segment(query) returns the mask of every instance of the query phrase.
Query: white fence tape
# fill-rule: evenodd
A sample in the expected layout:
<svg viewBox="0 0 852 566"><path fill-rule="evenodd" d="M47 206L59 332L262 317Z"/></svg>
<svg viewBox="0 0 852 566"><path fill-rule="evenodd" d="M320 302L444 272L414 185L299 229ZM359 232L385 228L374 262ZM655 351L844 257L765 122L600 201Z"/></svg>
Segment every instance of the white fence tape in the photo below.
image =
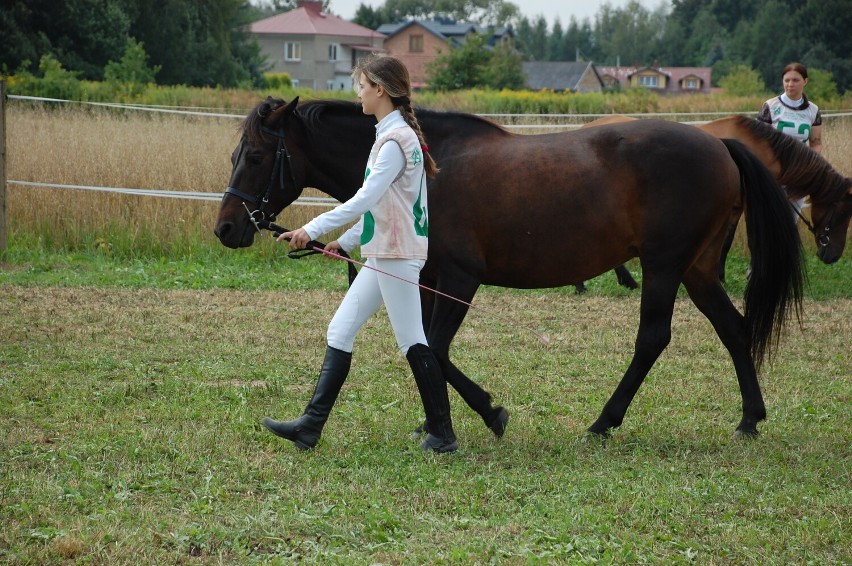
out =
<svg viewBox="0 0 852 566"><path fill-rule="evenodd" d="M195 192L183 191L175 191L151 189L125 188L45 183L8 180L7 184L36 187L83 190L143 196L150 196L196 200L213 201L218 202L222 200L224 193ZM336 199L323 197L301 197L293 203L304 206L316 206L333 207L340 203Z"/></svg>
<svg viewBox="0 0 852 566"><path fill-rule="evenodd" d="M134 195L212 201L220 201L225 193L214 193L128 188L56 184L7 180L7 184L26 186L98 191ZM18 95L7 95L9 99L45 102L72 103L131 110L188 115L242 119L245 115L241 115L193 110L184 110L174 107L79 101ZM491 118L531 119L584 118L602 118L612 114L480 114L480 116ZM511 124L502 126L507 129L578 129L583 124ZM734 112L699 112L695 113L664 113L624 114L633 117L652 117L669 116L676 117L726 115L734 114ZM331 207L338 205L337 199L320 197L299 197L293 205ZM848 117L852 116L852 112L830 112L822 112L822 118ZM685 124L698 125L706 123L706 121L684 121Z"/></svg>

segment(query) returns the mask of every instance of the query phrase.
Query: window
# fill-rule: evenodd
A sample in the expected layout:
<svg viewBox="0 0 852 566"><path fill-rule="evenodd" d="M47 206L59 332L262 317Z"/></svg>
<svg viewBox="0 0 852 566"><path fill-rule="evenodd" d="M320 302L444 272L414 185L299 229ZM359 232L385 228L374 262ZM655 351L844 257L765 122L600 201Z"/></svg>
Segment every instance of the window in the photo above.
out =
<svg viewBox="0 0 852 566"><path fill-rule="evenodd" d="M300 42L285 42L284 55L285 61L301 61L301 46Z"/></svg>
<svg viewBox="0 0 852 566"><path fill-rule="evenodd" d="M409 36L409 52L416 53L423 53L423 34L414 34Z"/></svg>
<svg viewBox="0 0 852 566"><path fill-rule="evenodd" d="M687 89L698 89L698 82L697 80L693 78L688 78L690 79L686 79L684 87Z"/></svg>
<svg viewBox="0 0 852 566"><path fill-rule="evenodd" d="M655 75L644 75L639 77L639 84L642 86L652 88L658 88L658 77Z"/></svg>
<svg viewBox="0 0 852 566"><path fill-rule="evenodd" d="M328 49L328 61L338 61L338 54L339 44L329 44Z"/></svg>
<svg viewBox="0 0 852 566"><path fill-rule="evenodd" d="M291 79L291 86L294 88L299 88L300 84L300 83L299 79Z"/></svg>
<svg viewBox="0 0 852 566"><path fill-rule="evenodd" d="M335 88L335 82L332 80L328 80L327 83L327 90L334 90Z"/></svg>

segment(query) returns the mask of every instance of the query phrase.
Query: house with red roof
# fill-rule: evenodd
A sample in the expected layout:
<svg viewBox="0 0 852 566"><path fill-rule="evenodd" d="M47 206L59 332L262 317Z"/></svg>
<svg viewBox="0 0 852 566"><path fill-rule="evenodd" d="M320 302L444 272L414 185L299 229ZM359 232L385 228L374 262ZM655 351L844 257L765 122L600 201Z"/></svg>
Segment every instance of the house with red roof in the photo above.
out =
<svg viewBox="0 0 852 566"><path fill-rule="evenodd" d="M323 1L299 0L297 8L250 24L247 31L257 40L261 52L272 65L271 72L288 72L294 85L319 90L343 90L352 88L351 72L358 58L365 56L372 52L382 52L385 35L322 11Z"/></svg>
<svg viewBox="0 0 852 566"><path fill-rule="evenodd" d="M681 94L698 93L707 94L711 92L711 67L648 67L598 66L597 70L606 87L610 88L619 87L643 87L662 94Z"/></svg>

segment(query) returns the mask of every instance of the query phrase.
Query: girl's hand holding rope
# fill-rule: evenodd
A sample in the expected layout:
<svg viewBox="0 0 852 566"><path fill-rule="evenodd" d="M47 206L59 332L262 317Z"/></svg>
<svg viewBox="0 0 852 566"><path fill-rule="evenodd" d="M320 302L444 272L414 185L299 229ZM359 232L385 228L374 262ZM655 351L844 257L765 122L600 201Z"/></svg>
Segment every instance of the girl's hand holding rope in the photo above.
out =
<svg viewBox="0 0 852 566"><path fill-rule="evenodd" d="M299 250L304 249L307 244L312 240L303 227L295 230L282 233L276 238L276 242L289 241L289 247L293 250Z"/></svg>

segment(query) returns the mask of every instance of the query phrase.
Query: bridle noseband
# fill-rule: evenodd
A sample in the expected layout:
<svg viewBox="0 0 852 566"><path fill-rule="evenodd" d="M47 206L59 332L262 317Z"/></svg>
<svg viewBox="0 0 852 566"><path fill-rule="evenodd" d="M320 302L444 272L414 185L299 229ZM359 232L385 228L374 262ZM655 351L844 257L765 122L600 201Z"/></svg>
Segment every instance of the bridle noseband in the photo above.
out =
<svg viewBox="0 0 852 566"><path fill-rule="evenodd" d="M284 159L286 159L290 180L297 195L301 192L297 185L290 155L285 144L285 134L283 128L277 131L261 126L261 132L277 137L278 141L274 164L266 190L262 198L244 192L233 187L228 186L224 194L231 194L242 200L250 219L257 231L270 230L275 237L290 230L274 223L277 213L267 214L266 208L269 202L270 196L277 186L281 191L285 190ZM310 255L323 253L317 250L324 248L326 244L312 239L308 244L307 248L302 250L295 250L288 253L288 257L298 259ZM347 262L349 284L351 285L357 275L357 271L352 262ZM344 258L350 257L345 251L340 250L338 255ZM259 207L250 211L247 202ZM237 161L241 158L244 147L241 143L240 151Z"/></svg>
<svg viewBox="0 0 852 566"><path fill-rule="evenodd" d="M791 203L792 208L808 229L814 236L819 246L823 248L828 246L830 243L830 238L829 234L831 230L831 222L837 209L845 199L841 199L833 203L823 222L824 227L821 234L817 230L817 225L808 221L798 208Z"/></svg>
<svg viewBox="0 0 852 566"><path fill-rule="evenodd" d="M285 190L284 162L286 158L287 167L294 190L298 195L299 189L296 181L291 159L285 143L285 134L283 128L277 131L261 126L261 132L277 137L278 141L274 164L266 190L262 198L249 194L229 186L224 193L233 195L243 200L246 207L245 203L250 203L259 207L252 211L248 211L252 221L258 229L267 228L269 222L273 222L277 213L267 214L266 208L269 202L269 198L277 185L281 191ZM241 146L238 162L243 150ZM260 223L266 223L267 226L260 226Z"/></svg>

